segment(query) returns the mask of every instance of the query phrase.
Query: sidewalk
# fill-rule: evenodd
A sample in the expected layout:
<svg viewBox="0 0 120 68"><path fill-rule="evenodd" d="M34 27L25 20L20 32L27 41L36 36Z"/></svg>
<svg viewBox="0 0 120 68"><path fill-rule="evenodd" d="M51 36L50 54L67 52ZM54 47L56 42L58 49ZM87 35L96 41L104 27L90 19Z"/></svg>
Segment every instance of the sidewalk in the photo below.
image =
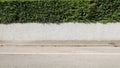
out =
<svg viewBox="0 0 120 68"><path fill-rule="evenodd" d="M84 41L76 40L45 40L47 41L44 40L42 41L0 41L0 46L33 46L48 47L120 47L120 41L118 40L114 41L116 40L106 41L97 41L93 40L89 41L84 40L86 41L82 40Z"/></svg>
<svg viewBox="0 0 120 68"><path fill-rule="evenodd" d="M66 41L58 41L52 40L54 41L0 41L0 68L120 68L120 57L120 41L76 41L72 40Z"/></svg>
<svg viewBox="0 0 120 68"><path fill-rule="evenodd" d="M0 68L120 68L120 47L0 47Z"/></svg>

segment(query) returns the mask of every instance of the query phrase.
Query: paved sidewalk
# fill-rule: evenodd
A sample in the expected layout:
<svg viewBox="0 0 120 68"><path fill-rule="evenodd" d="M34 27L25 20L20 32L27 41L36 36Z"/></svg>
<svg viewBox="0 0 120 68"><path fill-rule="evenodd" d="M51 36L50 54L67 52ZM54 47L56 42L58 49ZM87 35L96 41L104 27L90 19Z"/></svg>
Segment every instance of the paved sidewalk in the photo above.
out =
<svg viewBox="0 0 120 68"><path fill-rule="evenodd" d="M120 68L120 47L0 47L0 68Z"/></svg>
<svg viewBox="0 0 120 68"><path fill-rule="evenodd" d="M0 68L120 68L120 41L76 41L73 40L69 41L0 41Z"/></svg>
<svg viewBox="0 0 120 68"><path fill-rule="evenodd" d="M43 40L45 41L0 41L0 46L20 46L18 45L23 46L33 46L48 47L120 47L120 41L118 40L104 41L97 41L93 40L89 41L84 40L86 41L82 40L84 41L76 40L45 40L47 41Z"/></svg>

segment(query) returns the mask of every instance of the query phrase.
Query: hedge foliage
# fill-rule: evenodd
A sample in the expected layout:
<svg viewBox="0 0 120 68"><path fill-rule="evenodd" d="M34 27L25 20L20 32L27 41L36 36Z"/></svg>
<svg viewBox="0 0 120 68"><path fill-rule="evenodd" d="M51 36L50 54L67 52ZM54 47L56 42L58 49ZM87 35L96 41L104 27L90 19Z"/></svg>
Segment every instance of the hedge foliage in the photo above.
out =
<svg viewBox="0 0 120 68"><path fill-rule="evenodd" d="M22 1L14 0L13 1L9 0L10 1L2 0L4 1L0 1L0 23L5 23L3 24L12 23L24 23L31 22L48 23L55 23L72 22L82 22L86 23L91 22L100 22L104 23L111 22L120 22L120 0L38 0L28 1L20 0Z"/></svg>

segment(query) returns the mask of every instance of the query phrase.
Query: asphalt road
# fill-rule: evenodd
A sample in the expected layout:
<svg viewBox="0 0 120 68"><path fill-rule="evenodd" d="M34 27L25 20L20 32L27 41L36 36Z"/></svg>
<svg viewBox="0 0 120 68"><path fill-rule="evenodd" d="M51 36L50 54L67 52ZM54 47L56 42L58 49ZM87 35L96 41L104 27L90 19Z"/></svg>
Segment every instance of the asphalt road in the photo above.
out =
<svg viewBox="0 0 120 68"><path fill-rule="evenodd" d="M120 68L120 47L0 47L0 68Z"/></svg>

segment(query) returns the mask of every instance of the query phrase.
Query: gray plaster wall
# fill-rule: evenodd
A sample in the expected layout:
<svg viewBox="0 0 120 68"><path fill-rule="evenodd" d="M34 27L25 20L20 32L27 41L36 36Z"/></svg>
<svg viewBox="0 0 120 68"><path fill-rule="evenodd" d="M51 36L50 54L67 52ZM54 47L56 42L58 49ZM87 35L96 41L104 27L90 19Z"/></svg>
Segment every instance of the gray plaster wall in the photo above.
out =
<svg viewBox="0 0 120 68"><path fill-rule="evenodd" d="M0 24L0 40L23 40L21 41L26 40L30 41L37 40L120 40L120 23L116 23L100 24L101 23L92 24L76 23L72 23L56 24L46 24L30 23L22 24L18 23L18 24L13 23L15 24L10 24L4 25L6 24Z"/></svg>

